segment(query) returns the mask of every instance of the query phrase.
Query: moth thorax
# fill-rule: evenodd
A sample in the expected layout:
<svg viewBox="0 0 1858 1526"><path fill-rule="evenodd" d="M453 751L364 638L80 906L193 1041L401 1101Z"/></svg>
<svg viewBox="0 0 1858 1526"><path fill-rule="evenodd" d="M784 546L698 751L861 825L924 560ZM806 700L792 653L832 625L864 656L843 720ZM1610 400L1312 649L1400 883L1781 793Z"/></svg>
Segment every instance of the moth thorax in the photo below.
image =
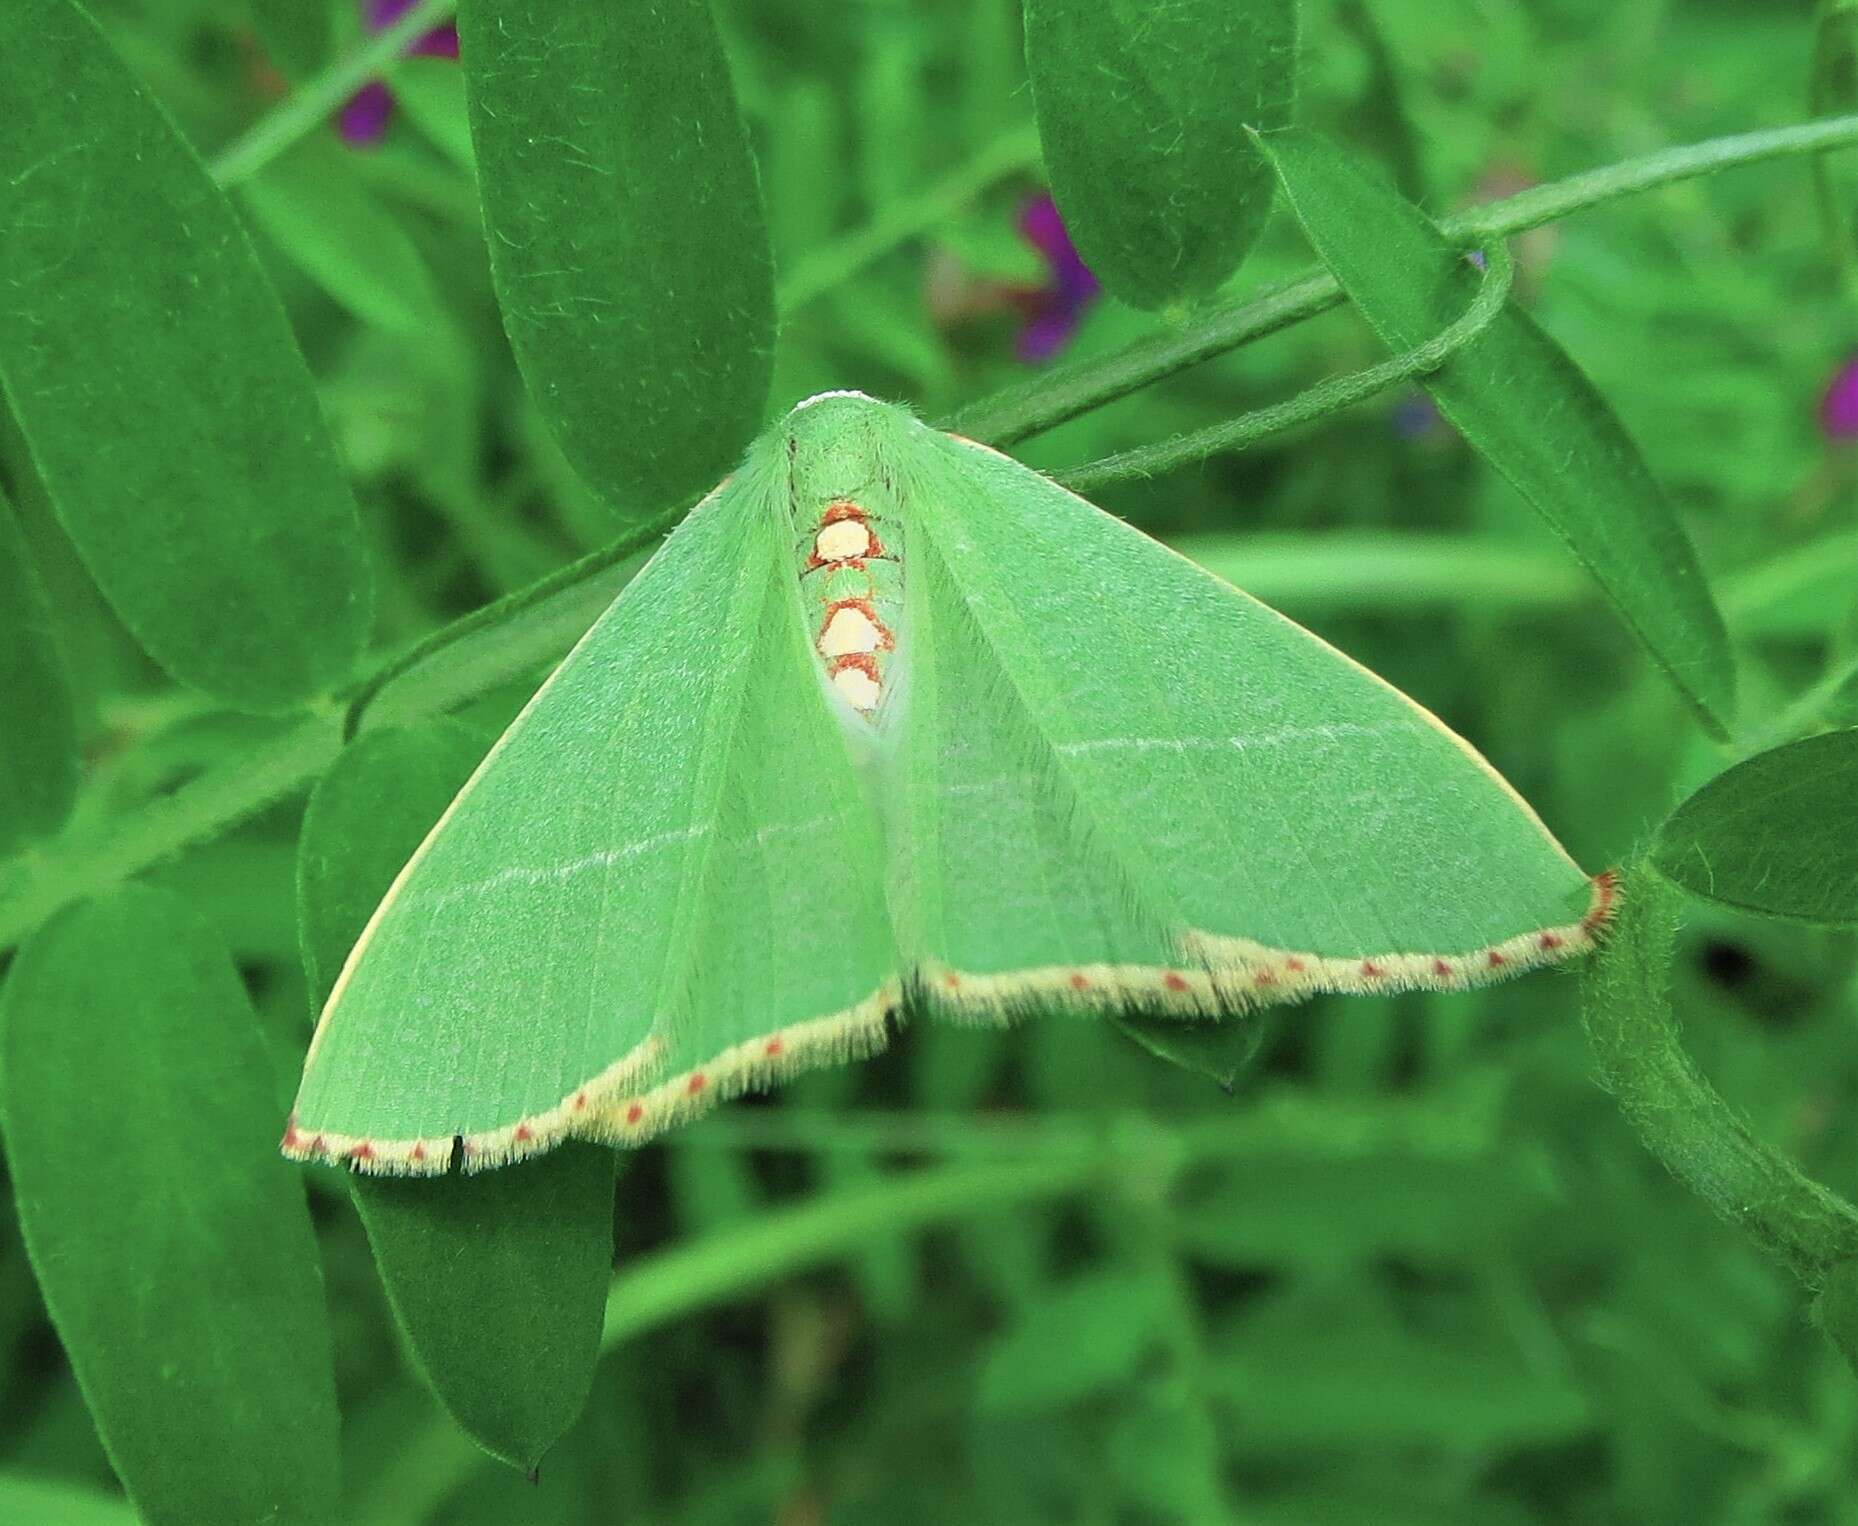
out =
<svg viewBox="0 0 1858 1526"><path fill-rule="evenodd" d="M855 711L868 715L877 710L885 694L901 605L901 533L896 521L851 498L835 498L823 504L816 514L802 518L798 548L799 573L815 651L832 690Z"/></svg>

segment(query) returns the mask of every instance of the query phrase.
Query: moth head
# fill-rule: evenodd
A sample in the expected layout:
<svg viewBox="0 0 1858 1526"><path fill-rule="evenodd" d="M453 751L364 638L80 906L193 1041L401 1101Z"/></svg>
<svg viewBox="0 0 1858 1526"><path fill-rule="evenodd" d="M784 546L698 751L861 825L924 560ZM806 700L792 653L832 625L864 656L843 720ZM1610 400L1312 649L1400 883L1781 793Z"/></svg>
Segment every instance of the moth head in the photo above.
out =
<svg viewBox="0 0 1858 1526"><path fill-rule="evenodd" d="M781 427L795 503L811 507L836 499L855 499L883 481L884 444L909 417L903 410L854 391L833 391L810 397L794 407Z"/></svg>

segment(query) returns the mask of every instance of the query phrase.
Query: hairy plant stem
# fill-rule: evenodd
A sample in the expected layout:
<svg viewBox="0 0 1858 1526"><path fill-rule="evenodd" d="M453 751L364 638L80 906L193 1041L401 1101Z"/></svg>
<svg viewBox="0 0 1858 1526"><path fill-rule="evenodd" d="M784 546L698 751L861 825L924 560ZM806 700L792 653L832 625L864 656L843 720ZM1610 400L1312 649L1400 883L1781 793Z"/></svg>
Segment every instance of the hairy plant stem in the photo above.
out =
<svg viewBox="0 0 1858 1526"><path fill-rule="evenodd" d="M1217 425L1101 459L1056 476L1066 486L1080 493L1133 477L1150 477L1218 454L1239 451L1263 439L1344 409L1412 378L1437 370L1455 353L1483 333L1502 310L1513 284L1514 266L1506 245L1495 241L1485 248L1489 268L1472 303L1462 316L1429 341L1374 366L1315 386L1285 402L1255 411Z"/></svg>
<svg viewBox="0 0 1858 1526"><path fill-rule="evenodd" d="M393 682L417 668L436 653L482 631L494 629L518 615L560 595L584 587L602 573L615 569L654 545L694 507L693 500L630 529L614 541L509 594L431 632L394 657L385 661L348 693L344 717L343 741L353 740L371 706Z"/></svg>
<svg viewBox="0 0 1858 1526"><path fill-rule="evenodd" d="M978 1164L951 1164L898 1173L759 1214L694 1240L674 1245L628 1265L614 1281L607 1300L601 1347L608 1351L674 1318L759 1288L770 1280L868 1249L874 1240L919 1232L936 1224L1077 1192L1103 1177L1106 1158L1100 1153L1083 1152Z"/></svg>
<svg viewBox="0 0 1858 1526"><path fill-rule="evenodd" d="M1060 365L958 411L944 427L998 446L1013 443L1113 401L1155 381L1323 312L1343 301L1339 284L1325 271L1313 271L1252 296L1213 299L1178 329L1141 338L1106 356ZM1548 184L1447 217L1439 225L1446 238L1467 246L1509 237L1613 199L1726 169L1858 145L1858 114L1732 136L1648 154Z"/></svg>
<svg viewBox="0 0 1858 1526"><path fill-rule="evenodd" d="M1585 975L1584 1020L1601 1079L1650 1152L1726 1221L1741 1228L1780 1257L1809 1289L1818 1290L1834 1269L1858 1262L1858 1208L1807 1176L1780 1151L1758 1139L1698 1069L1684 1048L1670 1002L1669 981L1680 894L1646 864L1628 870L1617 919Z"/></svg>
<svg viewBox="0 0 1858 1526"><path fill-rule="evenodd" d="M420 0L403 17L306 82L208 163L209 172L220 185L229 187L250 178L337 111L351 94L388 68L417 39L451 19L458 0Z"/></svg>
<svg viewBox="0 0 1858 1526"><path fill-rule="evenodd" d="M188 845L213 836L316 777L352 732L376 715L405 723L444 712L498 685L532 673L567 649L624 582L629 561L674 519L668 514L632 530L589 557L444 628L379 667L343 697L347 719L323 711L307 716L253 754L219 766L180 789L121 817L113 829L76 831L0 864L0 949L7 948L63 905L108 887ZM1319 270L1255 296L1212 303L1181 328L1139 340L1108 356L1058 367L959 411L945 426L998 445L1027 437L1216 355L1320 313L1342 299L1334 278ZM1442 225L1448 236L1465 243L1489 243L1613 198L1733 167L1858 145L1858 114L1674 148L1576 176L1459 214ZM219 159L214 170L224 183L249 176L326 116L352 90L391 61L411 38L450 15L451 0L425 0L397 24L292 96Z"/></svg>

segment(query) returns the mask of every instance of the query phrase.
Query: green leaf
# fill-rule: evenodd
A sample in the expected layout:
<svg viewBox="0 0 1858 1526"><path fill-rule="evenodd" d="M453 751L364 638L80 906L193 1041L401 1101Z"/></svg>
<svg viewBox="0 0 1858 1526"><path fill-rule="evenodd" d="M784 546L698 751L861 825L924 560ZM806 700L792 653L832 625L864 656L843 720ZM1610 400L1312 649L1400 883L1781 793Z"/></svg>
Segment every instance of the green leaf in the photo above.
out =
<svg viewBox="0 0 1858 1526"><path fill-rule="evenodd" d="M1109 1473L1132 1505L1145 1513L1136 1518L1203 1522L1220 1518L1217 1482L1221 1475L1221 1439L1205 1406L1179 1382L1142 1387L1120 1399L1105 1453Z"/></svg>
<svg viewBox="0 0 1858 1526"><path fill-rule="evenodd" d="M1844 1261L1836 1264L1827 1272L1814 1301L1812 1313L1814 1322L1841 1353L1854 1372L1858 1374L1858 1262Z"/></svg>
<svg viewBox="0 0 1858 1526"><path fill-rule="evenodd" d="M663 0L653 5L562 4L560 0L465 0L460 15L471 131L477 154L492 266L505 321L523 376L567 457L617 514L642 518L723 477L761 423L770 380L775 309L769 244L756 173L708 0Z"/></svg>
<svg viewBox="0 0 1858 1526"><path fill-rule="evenodd" d="M43 1526L137 1526L136 1514L126 1501L91 1488L61 1480L33 1477L10 1472L0 1474L0 1520Z"/></svg>
<svg viewBox="0 0 1858 1526"><path fill-rule="evenodd" d="M388 76L396 105L448 158L475 178L476 167L467 114L463 73L455 61L441 57L415 57L396 61Z"/></svg>
<svg viewBox="0 0 1858 1526"><path fill-rule="evenodd" d="M586 1399L597 1355L611 1260L611 1222L615 1160L611 1150L575 1144L517 1168L417 1180L355 1177L351 1186L394 1312L441 1404L488 1452L530 1469L575 1420ZM346 749L318 786L306 811L299 856L299 898L304 957L314 999L323 1000L373 908L485 751L483 741L458 722L444 721L418 729L370 734Z"/></svg>
<svg viewBox="0 0 1858 1526"><path fill-rule="evenodd" d="M388 886L475 768L487 747L468 727L455 720L438 720L420 727L367 733L343 751L315 788L306 808L298 846L297 893L301 948L313 1006L323 1005L351 948Z"/></svg>
<svg viewBox="0 0 1858 1526"><path fill-rule="evenodd" d="M405 228L357 180L334 142L312 138L271 160L258 174L241 184L241 195L255 220L287 258L296 264L336 302L357 317L408 338L443 333L449 319L424 260Z"/></svg>
<svg viewBox="0 0 1858 1526"><path fill-rule="evenodd" d="M1184 1194L1180 1207L1182 1245L1206 1264L1244 1269L1286 1266L1334 1269L1390 1256L1424 1264L1453 1261L1473 1239L1492 1247L1510 1243L1553 1204L1554 1193L1539 1156L1527 1152L1462 1158L1421 1151L1387 1151L1363 1158L1339 1159L1286 1149L1249 1156L1238 1166L1199 1173Z"/></svg>
<svg viewBox="0 0 1858 1526"><path fill-rule="evenodd" d="M181 900L133 886L63 913L25 944L0 994L0 1114L24 1237L49 1310L107 1450L135 1505L150 1522L323 1521L335 1519L337 1418L318 1254L298 1179L277 1165L274 1078L251 1007L227 956Z"/></svg>
<svg viewBox="0 0 1858 1526"><path fill-rule="evenodd" d="M1722 587L1724 611L1740 640L1779 638L1800 641L1819 641L1853 614L1854 589L1858 589L1858 531L1821 534L1799 546L1775 552L1763 560L1738 570Z"/></svg>
<svg viewBox="0 0 1858 1526"><path fill-rule="evenodd" d="M1120 1267L1084 1273L1047 1289L991 1347L980 1377L978 1403L982 1412L997 1415L1055 1409L1124 1384L1135 1374L1155 1340L1161 1303L1156 1279Z"/></svg>
<svg viewBox="0 0 1858 1526"><path fill-rule="evenodd" d="M1295 0L1175 0L1164 6L1144 0L1025 0L1026 59L1053 192L1081 256L1114 294L1137 307L1150 308L1212 291L1240 264L1262 228L1271 204L1272 175L1245 133L1248 126L1271 130L1289 124L1294 104L1297 28Z"/></svg>
<svg viewBox="0 0 1858 1526"><path fill-rule="evenodd" d="M1558 1364L1524 1348L1494 1315L1475 1315L1442 1329L1414 1328L1377 1288L1363 1280L1299 1285L1247 1301L1215 1338L1208 1362L1216 1391L1244 1410L1243 1443L1250 1447L1426 1448L1446 1456L1499 1452L1509 1447L1571 1443L1591 1422L1588 1400Z"/></svg>
<svg viewBox="0 0 1858 1526"><path fill-rule="evenodd" d="M1111 1014L1111 1023L1127 1038L1157 1058L1204 1077L1230 1093L1258 1053L1266 1031L1263 1022L1255 1017L1205 1021L1130 1014Z"/></svg>
<svg viewBox="0 0 1858 1526"><path fill-rule="evenodd" d="M1808 107L1814 116L1830 116L1858 111L1858 0L1821 0L1814 42ZM1858 275L1858 174L1851 155L1826 154L1814 157L1813 169L1827 235L1839 266L1850 276Z"/></svg>
<svg viewBox="0 0 1858 1526"><path fill-rule="evenodd" d="M1825 733L1760 753L1719 775L1685 801L1662 825L1650 853L1655 868L1691 893L1757 913L1827 924L1858 924L1858 728Z"/></svg>
<svg viewBox="0 0 1858 1526"><path fill-rule="evenodd" d="M1422 380L1444 414L1538 512L1594 577L1615 609L1714 735L1726 738L1734 701L1734 674L1723 622L1685 532L1612 409L1561 348L1513 305L1442 368ZM1368 322L1393 351L1409 350L1448 325L1474 298L1477 274L1420 211L1400 197L1379 173L1308 130L1292 129L1260 139L1310 240Z"/></svg>
<svg viewBox="0 0 1858 1526"><path fill-rule="evenodd" d="M487 1173L426 1178L354 1177L354 1195L393 1309L436 1396L460 1426L490 1453L524 1470L531 1469L578 1418L591 1386L612 1266L611 1227L616 1156L609 1148L571 1143L533 1161Z"/></svg>
<svg viewBox="0 0 1858 1526"><path fill-rule="evenodd" d="M0 381L62 522L100 586L134 635L173 676L239 708L286 708L344 678L367 636L371 605L368 568L356 512L287 322L233 210L161 109L121 63L88 17L65 0L22 0L9 17L9 42L0 52L0 97L11 103L0 143Z"/></svg>
<svg viewBox="0 0 1858 1526"><path fill-rule="evenodd" d="M79 773L76 717L68 674L54 634L52 608L11 505L0 495L0 739L0 854L7 853L23 842L55 831L64 821L75 796Z"/></svg>
<svg viewBox="0 0 1858 1526"><path fill-rule="evenodd" d="M1363 55L1367 77L1347 116L1351 140L1374 145L1390 163L1396 185L1409 200L1422 200L1426 190L1419 146L1405 107L1398 67L1375 16L1363 0L1340 0L1336 13L1337 26L1352 37Z"/></svg>

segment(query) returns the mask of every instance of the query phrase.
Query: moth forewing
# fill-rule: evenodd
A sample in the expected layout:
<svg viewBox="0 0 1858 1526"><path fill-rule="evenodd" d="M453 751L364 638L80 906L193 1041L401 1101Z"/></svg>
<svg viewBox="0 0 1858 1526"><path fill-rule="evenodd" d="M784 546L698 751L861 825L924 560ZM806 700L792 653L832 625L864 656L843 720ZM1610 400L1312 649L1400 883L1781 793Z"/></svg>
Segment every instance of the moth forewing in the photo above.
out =
<svg viewBox="0 0 1858 1526"><path fill-rule="evenodd" d="M1133 878L1168 906L1180 951L1256 1001L1321 989L1382 989L1375 982L1454 985L1513 969L1531 937L1537 962L1584 948L1604 918L1611 884L1591 883L1490 765L1422 708L1298 626L996 451L950 439L945 442L947 512L929 530L985 640L1014 655L1015 686L1089 818Z"/></svg>
<svg viewBox="0 0 1858 1526"><path fill-rule="evenodd" d="M1207 1017L1327 991L1463 988L1583 951L1611 914L1614 880L1586 877L1494 768L1433 716L1318 638L1015 461L852 392L804 403L752 448L742 469L688 518L525 708L400 876L351 956L313 1044L285 1153L401 1172L498 1165L575 1135L632 1144L726 1096L811 1065L873 1052L904 1011L994 1022L1055 1010Z"/></svg>
<svg viewBox="0 0 1858 1526"><path fill-rule="evenodd" d="M803 1024L868 997L891 964L886 951L855 990L833 986L833 952L810 947L827 859L841 881L847 873L831 827L809 820L854 792L843 744L802 646L768 641L769 628L790 630L787 557L770 525L766 450L685 522L584 639L510 730L403 874L351 961L342 994L327 1015L284 1145L289 1155L343 1160L367 1170L443 1171L456 1146L468 1168L501 1164L575 1134L596 1135L615 1093L635 1091L643 1054L664 1074L740 1042L731 1025L745 1018L773 1031ZM723 865L761 864L762 916L732 916ZM780 979L782 948L828 972L823 983ZM772 913L802 925L802 936L774 931ZM881 909L876 881L854 899ZM813 739L796 748L794 726L805 724Z"/></svg>

